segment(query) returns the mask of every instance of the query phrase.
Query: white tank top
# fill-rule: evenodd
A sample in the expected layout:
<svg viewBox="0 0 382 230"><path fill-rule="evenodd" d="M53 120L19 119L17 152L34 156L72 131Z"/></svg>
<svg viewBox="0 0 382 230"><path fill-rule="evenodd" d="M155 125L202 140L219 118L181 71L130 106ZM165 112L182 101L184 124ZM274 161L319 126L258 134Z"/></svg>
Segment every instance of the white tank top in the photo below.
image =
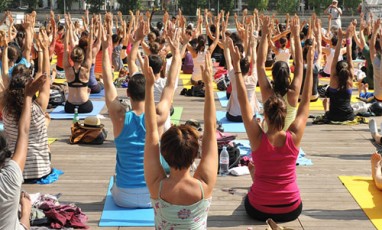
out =
<svg viewBox="0 0 382 230"><path fill-rule="evenodd" d="M330 53L327 57L326 59L326 63L324 68L324 72L329 75L331 74L331 66L333 61L335 50L336 49L331 48ZM340 54L338 58L337 62L343 60L343 58L341 54ZM339 40L338 42L340 42Z"/></svg>

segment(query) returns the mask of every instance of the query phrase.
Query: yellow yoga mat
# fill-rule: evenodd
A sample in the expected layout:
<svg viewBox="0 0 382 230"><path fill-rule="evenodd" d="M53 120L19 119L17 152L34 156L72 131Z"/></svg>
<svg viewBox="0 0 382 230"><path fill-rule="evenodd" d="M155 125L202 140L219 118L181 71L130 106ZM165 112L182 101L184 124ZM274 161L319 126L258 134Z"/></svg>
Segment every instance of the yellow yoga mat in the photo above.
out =
<svg viewBox="0 0 382 230"><path fill-rule="evenodd" d="M56 138L48 138L48 144L50 145L56 141L58 139Z"/></svg>
<svg viewBox="0 0 382 230"><path fill-rule="evenodd" d="M339 176L339 178L365 213L377 229L382 229L382 191L378 190L374 184L372 177L350 176Z"/></svg>

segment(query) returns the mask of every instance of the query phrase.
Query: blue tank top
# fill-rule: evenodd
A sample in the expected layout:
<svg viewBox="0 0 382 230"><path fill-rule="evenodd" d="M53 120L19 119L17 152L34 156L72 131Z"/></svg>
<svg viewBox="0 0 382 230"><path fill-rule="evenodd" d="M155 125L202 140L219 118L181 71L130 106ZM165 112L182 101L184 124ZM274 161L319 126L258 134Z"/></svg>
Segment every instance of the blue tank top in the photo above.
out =
<svg viewBox="0 0 382 230"><path fill-rule="evenodd" d="M138 115L130 111L125 113L125 117L124 126L119 136L115 138L115 143L117 151L116 160L116 183L119 188L139 188L146 187L146 183L144 177L144 166L143 162L144 156L144 149L146 129L145 128L144 114Z"/></svg>

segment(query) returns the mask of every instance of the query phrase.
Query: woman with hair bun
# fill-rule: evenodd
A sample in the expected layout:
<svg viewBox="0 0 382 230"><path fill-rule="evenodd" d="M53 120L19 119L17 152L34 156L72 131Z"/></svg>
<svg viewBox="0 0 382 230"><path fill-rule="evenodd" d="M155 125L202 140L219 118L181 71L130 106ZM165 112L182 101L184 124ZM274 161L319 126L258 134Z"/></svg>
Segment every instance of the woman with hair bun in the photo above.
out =
<svg viewBox="0 0 382 230"><path fill-rule="evenodd" d="M75 46L69 55L69 36L65 36L63 65L64 65L65 74L68 84L68 96L67 100L65 104L65 113L74 113L75 107L78 107L78 113L90 113L93 109L93 105L89 98L90 89L88 91L88 85L91 65L92 63L92 59L93 31L93 23L91 20L90 29L90 34L88 44L85 51L81 46ZM66 16L66 30L70 32L71 23ZM74 62L73 67L69 61L69 57Z"/></svg>
<svg viewBox="0 0 382 230"><path fill-rule="evenodd" d="M253 179L253 183L245 199L245 208L248 215L254 219L264 221L269 218L282 222L295 220L301 214L302 208L302 203L299 190L296 179L296 162L299 152L299 148L306 124L309 112L310 95L312 91L313 73L314 45L309 49L307 60L307 76L304 84L301 102L297 110L296 117L285 132L287 109L287 104L280 94L271 94L264 104L264 119L268 128L265 133L254 117L250 104L247 98L246 92L240 65L240 54L237 47L231 51L237 84L238 97L244 123L251 147L253 162L249 166L250 171ZM292 27L299 28L299 22L296 16L292 22Z"/></svg>
<svg viewBox="0 0 382 230"><path fill-rule="evenodd" d="M328 99L323 100L325 112L325 118L332 121L342 121L353 120L355 116L353 109L351 105L351 101L353 82L352 80L354 75L351 47L353 32L354 34L354 27L351 23L346 32L346 37L347 61L343 61L333 62L331 68L331 73L329 87L326 93ZM339 29L338 38L338 43L337 43L334 55L334 60L337 60L341 49L342 43L342 29Z"/></svg>

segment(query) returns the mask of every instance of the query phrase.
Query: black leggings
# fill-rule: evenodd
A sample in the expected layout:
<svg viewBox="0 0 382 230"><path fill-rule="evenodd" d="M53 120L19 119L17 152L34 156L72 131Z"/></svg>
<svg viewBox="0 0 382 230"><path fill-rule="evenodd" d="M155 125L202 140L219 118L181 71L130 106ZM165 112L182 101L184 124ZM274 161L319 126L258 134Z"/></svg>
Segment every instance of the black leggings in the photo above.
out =
<svg viewBox="0 0 382 230"><path fill-rule="evenodd" d="M241 115L235 116L231 115L228 111L226 114L227 121L228 120L232 122L243 122L242 117Z"/></svg>
<svg viewBox="0 0 382 230"><path fill-rule="evenodd" d="M300 204L296 209L288 213L279 214L275 214L265 213L258 210L253 207L250 203L247 195L244 202L245 208L248 215L252 218L261 221L265 221L269 218L272 218L274 221L279 222L287 222L292 221L298 218L302 211L302 201ZM279 207L283 207L286 205L283 205Z"/></svg>
<svg viewBox="0 0 382 230"><path fill-rule="evenodd" d="M75 105L73 104L68 101L66 101L65 106L65 113L74 113L75 106L76 107L78 107L78 113L88 113L92 112L93 108L93 105L91 101L89 99L88 101L80 105Z"/></svg>

